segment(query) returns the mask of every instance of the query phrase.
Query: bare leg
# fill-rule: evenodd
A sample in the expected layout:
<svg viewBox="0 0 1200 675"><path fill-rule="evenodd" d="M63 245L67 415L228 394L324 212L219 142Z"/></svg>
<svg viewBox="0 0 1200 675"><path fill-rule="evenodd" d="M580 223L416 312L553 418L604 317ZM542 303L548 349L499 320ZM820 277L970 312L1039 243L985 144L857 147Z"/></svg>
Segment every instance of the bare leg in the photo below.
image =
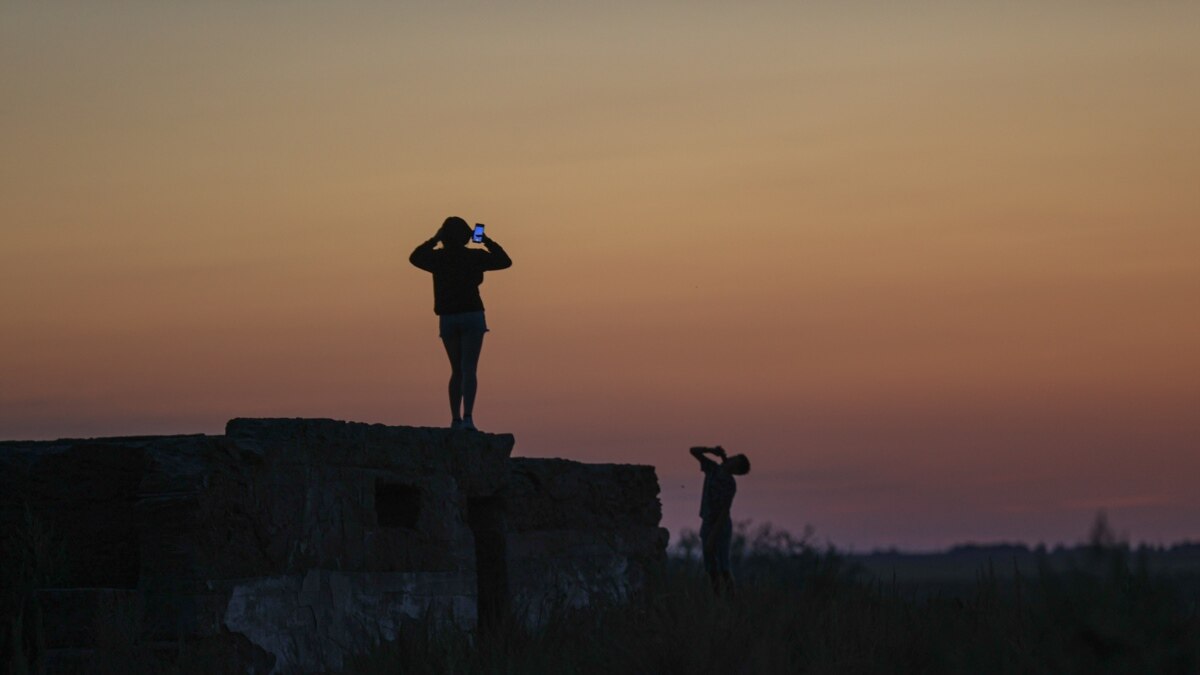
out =
<svg viewBox="0 0 1200 675"><path fill-rule="evenodd" d="M463 381L462 366L463 355L462 342L458 337L442 339L452 368L448 389L450 406L452 413L452 421L461 421L460 408L463 396L462 385Z"/></svg>
<svg viewBox="0 0 1200 675"><path fill-rule="evenodd" d="M471 418L477 390L477 367L481 352L484 335L484 332L464 333L461 338L461 366L463 413L464 418Z"/></svg>

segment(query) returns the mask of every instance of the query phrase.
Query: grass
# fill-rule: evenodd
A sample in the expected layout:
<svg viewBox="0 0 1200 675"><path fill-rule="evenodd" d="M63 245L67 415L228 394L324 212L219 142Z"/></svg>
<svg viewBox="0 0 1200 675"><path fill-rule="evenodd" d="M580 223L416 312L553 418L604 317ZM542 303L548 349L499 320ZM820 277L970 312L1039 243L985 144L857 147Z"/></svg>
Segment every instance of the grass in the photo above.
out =
<svg viewBox="0 0 1200 675"><path fill-rule="evenodd" d="M1034 565L997 572L992 562L979 566L966 593L957 582L941 590L927 583L920 589L866 573L852 558L810 545L810 532L797 537L764 524L752 532L743 523L734 538L734 568L739 582L735 593L719 596L712 592L699 565L695 534L686 532L644 594L628 604L557 609L539 630L510 619L481 634L456 631L436 621L415 622L392 641L346 665L346 672L360 674L576 674L661 675L805 673L950 673L1007 674L1200 673L1200 571L1163 573L1126 545L1098 538L1071 557L1040 552ZM0 672L24 673L44 648L33 589L52 584L63 568L62 543L28 512L7 535L0 577ZM140 670L116 665L124 651L99 649L92 667L111 662L113 672L211 672L215 664L198 651L184 649L175 665Z"/></svg>
<svg viewBox="0 0 1200 675"><path fill-rule="evenodd" d="M1169 579L1152 574L1122 545L1092 547L1087 558L1064 569L1042 562L1035 574L1002 580L990 567L978 570L975 587L968 595L914 594L864 575L834 550L820 550L768 526L749 537L743 530L737 543L738 592L721 598L711 593L685 537L646 597L625 606L594 607L584 611L562 611L540 631L531 632L514 625L501 626L491 635L478 636L431 631L418 625L354 664L352 673L572 674L599 673L639 674L852 673L1200 673L1200 620L1195 599Z"/></svg>

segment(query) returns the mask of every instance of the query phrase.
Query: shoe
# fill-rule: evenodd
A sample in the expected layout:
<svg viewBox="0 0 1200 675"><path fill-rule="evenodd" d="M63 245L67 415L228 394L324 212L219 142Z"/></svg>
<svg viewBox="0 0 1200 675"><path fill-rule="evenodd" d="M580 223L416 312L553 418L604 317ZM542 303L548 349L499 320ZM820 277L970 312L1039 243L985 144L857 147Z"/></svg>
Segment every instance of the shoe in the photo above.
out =
<svg viewBox="0 0 1200 675"><path fill-rule="evenodd" d="M460 428L466 430L475 431L477 430L473 422L472 418L468 416L463 419Z"/></svg>
<svg viewBox="0 0 1200 675"><path fill-rule="evenodd" d="M452 420L450 427L451 430L459 430L463 429L463 420L459 419L454 419L456 420Z"/></svg>

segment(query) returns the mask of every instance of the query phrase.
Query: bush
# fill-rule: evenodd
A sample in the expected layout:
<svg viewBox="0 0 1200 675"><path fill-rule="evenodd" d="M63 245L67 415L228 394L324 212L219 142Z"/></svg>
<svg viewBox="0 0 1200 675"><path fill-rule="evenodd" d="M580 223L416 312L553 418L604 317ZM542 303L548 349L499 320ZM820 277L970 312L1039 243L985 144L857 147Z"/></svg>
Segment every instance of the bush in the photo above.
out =
<svg viewBox="0 0 1200 675"><path fill-rule="evenodd" d="M717 597L702 576L695 533L683 533L662 573L642 598L624 606L592 607L582 611L561 610L543 629L531 632L512 622L485 636L432 631L419 625L355 664L351 671L365 673L677 674L796 673L1194 673L1200 670L1200 624L1195 607L1171 581L1153 576L1120 545L1091 546L1089 556L1063 571L1044 563L1035 578L1001 582L990 567L980 570L975 588L966 598L935 593L919 599L865 576L834 549L818 550L810 544L811 531L798 538L767 525L754 529L742 522L735 533L733 562L739 585L734 593Z"/></svg>

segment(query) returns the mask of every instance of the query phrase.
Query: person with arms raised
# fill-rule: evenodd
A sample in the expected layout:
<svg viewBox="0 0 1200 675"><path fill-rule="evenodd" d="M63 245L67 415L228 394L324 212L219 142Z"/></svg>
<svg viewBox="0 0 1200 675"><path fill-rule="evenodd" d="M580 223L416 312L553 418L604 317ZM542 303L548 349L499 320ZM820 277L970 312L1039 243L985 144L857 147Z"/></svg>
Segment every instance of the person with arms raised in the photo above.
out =
<svg viewBox="0 0 1200 675"><path fill-rule="evenodd" d="M440 333L452 370L449 386L449 396L452 415L451 429L475 430L473 411L477 390L477 367L487 326L479 287L483 281L485 272L505 269L512 266L511 259L501 246L480 231L480 241L485 249L471 248L466 245L472 238L472 228L461 217L450 217L445 220L435 236L415 248L409 259L413 265L432 274L435 300L434 312L439 316Z"/></svg>
<svg viewBox="0 0 1200 675"><path fill-rule="evenodd" d="M700 462L700 466L705 475L700 513L702 520L700 535L705 569L715 592L720 593L733 587L733 580L730 569L730 548L732 537L731 507L737 488L735 477L749 473L750 463L746 455L740 454L728 458L722 446L710 447L692 447L689 452ZM704 455L710 454L722 459L720 464Z"/></svg>

